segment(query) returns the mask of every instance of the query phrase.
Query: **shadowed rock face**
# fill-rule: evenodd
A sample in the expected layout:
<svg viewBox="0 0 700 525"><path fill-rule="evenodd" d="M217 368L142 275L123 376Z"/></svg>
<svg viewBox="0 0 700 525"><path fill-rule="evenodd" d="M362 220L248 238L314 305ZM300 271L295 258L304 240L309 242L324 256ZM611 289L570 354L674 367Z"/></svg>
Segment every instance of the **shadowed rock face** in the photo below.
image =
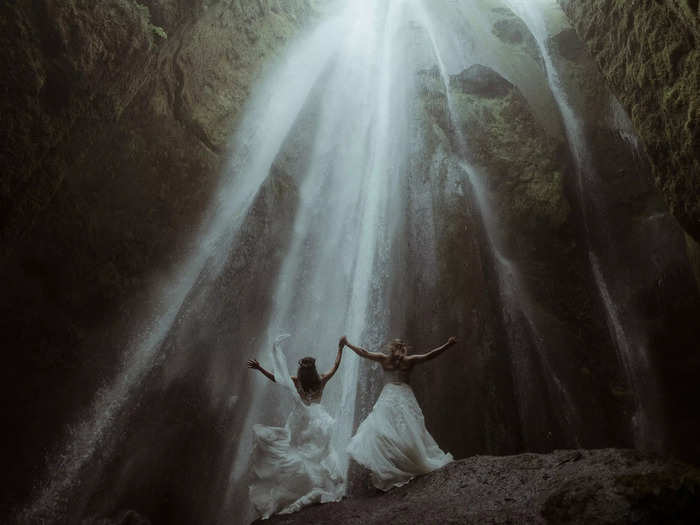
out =
<svg viewBox="0 0 700 525"><path fill-rule="evenodd" d="M698 124L700 117L700 54L697 46L699 31L697 7L682 1L645 1L586 0L561 3L588 51L567 59L560 35L550 42L557 64L563 69L562 82L569 86L585 86L580 95L571 98L572 105L582 114L595 116L584 128L600 181L595 193L607 196L609 213L596 228L616 241L601 251L610 264L624 269L616 286L637 316L648 336L647 343L665 393L665 417L672 430L669 437L673 447L687 458L698 458L698 447L689 442L687 429L698 424L693 405L697 396L691 377L698 368L697 348L697 302L696 287L688 277L689 266L697 279L700 270L696 240L700 231L700 165ZM625 135L625 131L605 123L597 109L613 93L626 111L641 142L640 155L632 156L616 135ZM679 236L667 219L666 207L686 231L686 254L679 250ZM660 288L649 279L649 268L654 268L661 253L666 261L658 279L666 283ZM642 239L655 239L658 247L643 257L638 256L640 247L650 243ZM663 206L654 195L649 180L653 181L668 206ZM630 285L629 276L646 286ZM660 236L657 227L667 228L668 234ZM595 82L601 72L606 82ZM667 302L661 309L658 300Z"/></svg>
<svg viewBox="0 0 700 525"><path fill-rule="evenodd" d="M550 46L556 54L570 61L577 61L581 60L586 52L583 44L571 27L562 31L553 37L552 37Z"/></svg>
<svg viewBox="0 0 700 525"><path fill-rule="evenodd" d="M669 428L669 446L685 457L695 458L698 450L687 439L687 428L694 427L691 388L696 364L693 316L699 312L699 302L680 228L664 208L650 179L647 162L636 154L609 116L613 99L580 44L566 43L579 51L554 56L573 108L583 119L583 131L595 180L580 190L579 176L562 139L548 135L517 88L488 67L477 65L449 78L449 100L437 69L419 75L427 160L421 168L440 189L436 218L441 282L433 311L462 313L442 317L449 322L442 330L467 338L467 355L436 361L415 374L415 388L430 428L440 443L460 457L496 442L502 451L520 443L532 451L572 442L572 432L584 443L625 443L630 437L623 421L633 409L631 393L621 372L599 288L591 272L589 250L593 250L608 272L609 291L624 304L626 329L644 334L643 343L661 380L660 394L665 411L675 414L663 424ZM489 241L517 270L519 277L515 293L523 313L505 315L488 302L495 299L505 309L495 258L489 254ZM491 239L487 241L475 194L464 166L465 162L480 173L485 201L490 209ZM554 371L567 387L578 416L567 422L555 388L546 386L545 378ZM518 391L517 385L491 380L512 369L515 363L526 369L530 382L528 395ZM436 330L435 323L415 319L411 336L421 348L429 346L421 334ZM417 291L415 300L430 305L430 292ZM524 397L537 400L536 406L514 408ZM455 420L470 422L456 432ZM528 414L518 426L518 412ZM594 408L587 400L594 398L600 401ZM472 437L473 429L487 430ZM561 40L574 38L570 31Z"/></svg>
<svg viewBox="0 0 700 525"><path fill-rule="evenodd" d="M414 372L415 387L429 426L439 443L459 457L481 450L546 450L556 443L573 443L572 434L595 447L612 440L624 444L625 431L613 414L626 411L624 400L615 399L605 385L617 382L614 353L587 264L586 248L577 227L575 196L571 190L574 171L563 142L547 134L516 87L486 66L476 65L449 79L452 116L448 115L447 94L436 70L422 72L420 79L426 145L433 160L425 167L433 184L439 184L441 199L436 205L440 277L435 308L452 326L443 329L450 332L459 325L459 337L465 339L465 355L448 355ZM556 392L545 384L549 365L570 388L584 425L566 424ZM506 257L519 273L518 284L506 291L499 284L498 257ZM479 214L478 196L464 167L465 162L479 172L488 211L486 219ZM435 325L417 318L413 323L416 344L426 348L422 333L436 332ZM531 381L526 392L511 382L516 361ZM514 311L504 314L504 293L516 294ZM429 305L430 292L416 290L416 299ZM594 412L583 399L600 398L601 402ZM517 406L528 397L538 406ZM492 255L491 242L501 255ZM460 431L454 421L465 421ZM539 339L546 341L545 348L539 348ZM484 219L492 223L488 234Z"/></svg>
<svg viewBox="0 0 700 525"><path fill-rule="evenodd" d="M560 451L545 455L529 454L502 457L478 456L452 463L437 471L414 480L407 485L375 497L361 498L311 507L294 514L274 517L267 521L256 521L273 525L320 524L358 525L372 523L412 524L441 523L479 524L486 523L616 524L633 523L693 523L700 519L700 504L696 495L700 487L700 471L690 466L627 450L604 449Z"/></svg>
<svg viewBox="0 0 700 525"><path fill-rule="evenodd" d="M700 19L697 2L684 0L593 0L567 1L561 0L561 4L606 79L611 90L617 96L629 115L643 143L651 161L655 182L662 192L673 214L692 237L700 239L700 132L700 49Z"/></svg>
<svg viewBox="0 0 700 525"><path fill-rule="evenodd" d="M1 115L0 160L4 170L0 187L0 270L5 284L0 306L2 348L8 349L2 368L3 413L15 430L2 436L4 471L0 515L24 499L40 474L45 455L61 436L65 424L89 404L100 384L113 378L129 327L146 310L153 281L174 267L187 248L223 171L229 135L253 83L268 60L315 15L308 2L151 0L60 1L43 0L35 2L3 2L0 8ZM260 231L255 234L271 244L259 250L275 251L274 231ZM274 265L275 254L255 252ZM186 396L199 396L183 387Z"/></svg>
<svg viewBox="0 0 700 525"><path fill-rule="evenodd" d="M532 58L543 68L542 58L535 39L524 22L508 8L498 7L492 9L493 13L498 15L501 18L494 22L492 29L493 34L505 43L522 50Z"/></svg>

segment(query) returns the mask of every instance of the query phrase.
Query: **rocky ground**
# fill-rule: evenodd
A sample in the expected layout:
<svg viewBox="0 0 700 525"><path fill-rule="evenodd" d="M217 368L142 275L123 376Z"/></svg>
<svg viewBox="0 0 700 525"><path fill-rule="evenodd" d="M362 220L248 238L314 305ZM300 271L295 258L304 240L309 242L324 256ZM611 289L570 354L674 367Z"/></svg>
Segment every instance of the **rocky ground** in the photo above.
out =
<svg viewBox="0 0 700 525"><path fill-rule="evenodd" d="M630 450L603 449L599 450L562 450L547 454L524 454L512 456L476 456L455 462L436 472L419 478L405 486L378 496L345 500L341 502L310 507L292 515L276 516L267 521L255 521L272 525L315 524L355 525L384 524L507 524L530 523L583 524L653 524L662 523L687 524L700 522L700 470L681 463Z"/></svg>

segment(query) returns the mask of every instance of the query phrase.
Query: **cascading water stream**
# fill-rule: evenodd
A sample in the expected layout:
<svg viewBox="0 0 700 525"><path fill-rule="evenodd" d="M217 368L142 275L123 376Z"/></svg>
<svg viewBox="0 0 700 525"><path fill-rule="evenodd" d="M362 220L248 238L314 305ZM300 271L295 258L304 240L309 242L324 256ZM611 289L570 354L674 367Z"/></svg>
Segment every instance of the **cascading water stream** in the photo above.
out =
<svg viewBox="0 0 700 525"><path fill-rule="evenodd" d="M394 2L385 10L378 6L355 4L343 18L352 22L325 83L320 103L319 129L301 191L301 207L295 222L292 244L279 275L266 340L271 341L277 333L289 330L293 335L288 357L295 359L321 351L331 357L339 336L345 333L353 340L360 341L377 325L383 322L381 305L374 302L373 294L384 285L389 244L398 212L392 200L404 155L400 152L403 120L395 110L405 102L401 86L395 84L403 60L391 54L396 45L396 29L402 20L401 2ZM355 356L346 356L342 370L342 377L330 385L324 397L325 405L336 415L338 426L333 436L337 451L343 452L352 431L357 381L357 361ZM247 471L246 450L251 444L246 436L241 442L233 472L234 483ZM266 385L260 386L254 395L254 404L245 427L249 428L259 415L255 407L264 402ZM347 456L342 453L343 470L347 470Z"/></svg>

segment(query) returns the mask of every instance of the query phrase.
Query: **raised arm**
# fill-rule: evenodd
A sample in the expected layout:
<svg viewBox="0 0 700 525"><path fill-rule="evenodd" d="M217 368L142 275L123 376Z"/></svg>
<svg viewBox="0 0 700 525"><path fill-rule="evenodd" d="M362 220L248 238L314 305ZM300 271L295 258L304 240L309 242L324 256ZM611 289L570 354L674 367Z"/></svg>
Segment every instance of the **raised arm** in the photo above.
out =
<svg viewBox="0 0 700 525"><path fill-rule="evenodd" d="M419 354L405 357L405 360L410 362L414 364L417 363L421 363L433 359L441 354L448 348L456 344L457 340L455 337L450 337L446 343L424 354Z"/></svg>
<svg viewBox="0 0 700 525"><path fill-rule="evenodd" d="M337 355L333 368L327 373L323 375L321 379L325 383L331 379L338 369L341 362L342 357L342 353L344 345L342 339L339 343Z"/></svg>
<svg viewBox="0 0 700 525"><path fill-rule="evenodd" d="M352 350L361 357L375 361L380 361L384 360L386 356L381 353L376 353L370 352L360 347L355 346L348 342L347 337L343 336L340 341L340 345L348 346Z"/></svg>
<svg viewBox="0 0 700 525"><path fill-rule="evenodd" d="M264 375L272 381L276 382L274 374L264 369L256 359L251 359L247 361L247 366L252 369L258 370Z"/></svg>

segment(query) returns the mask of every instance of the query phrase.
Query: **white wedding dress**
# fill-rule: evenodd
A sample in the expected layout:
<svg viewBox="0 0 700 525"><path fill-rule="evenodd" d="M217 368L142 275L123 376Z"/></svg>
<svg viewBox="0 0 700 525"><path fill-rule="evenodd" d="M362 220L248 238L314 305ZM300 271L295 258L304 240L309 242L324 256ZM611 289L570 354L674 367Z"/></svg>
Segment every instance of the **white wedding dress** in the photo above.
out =
<svg viewBox="0 0 700 525"><path fill-rule="evenodd" d="M284 427L272 427L257 424L253 426L254 446L251 461L251 482L249 488L250 499L259 515L265 519L272 515L295 512L310 504L341 500L345 490L344 478L338 467L337 457L330 444L334 421L321 404L303 405L288 373L285 357L279 344L285 337L278 337L273 347L274 374L278 385L283 386L294 400L294 407Z"/></svg>
<svg viewBox="0 0 700 525"><path fill-rule="evenodd" d="M453 458L451 454L442 451L426 428L423 415L411 387L401 379L401 372L397 370L390 371L384 370L385 385L371 412L361 424L349 444L347 450L353 459L371 471L371 478L375 487L384 491L408 483L413 477L433 471L451 462Z"/></svg>

